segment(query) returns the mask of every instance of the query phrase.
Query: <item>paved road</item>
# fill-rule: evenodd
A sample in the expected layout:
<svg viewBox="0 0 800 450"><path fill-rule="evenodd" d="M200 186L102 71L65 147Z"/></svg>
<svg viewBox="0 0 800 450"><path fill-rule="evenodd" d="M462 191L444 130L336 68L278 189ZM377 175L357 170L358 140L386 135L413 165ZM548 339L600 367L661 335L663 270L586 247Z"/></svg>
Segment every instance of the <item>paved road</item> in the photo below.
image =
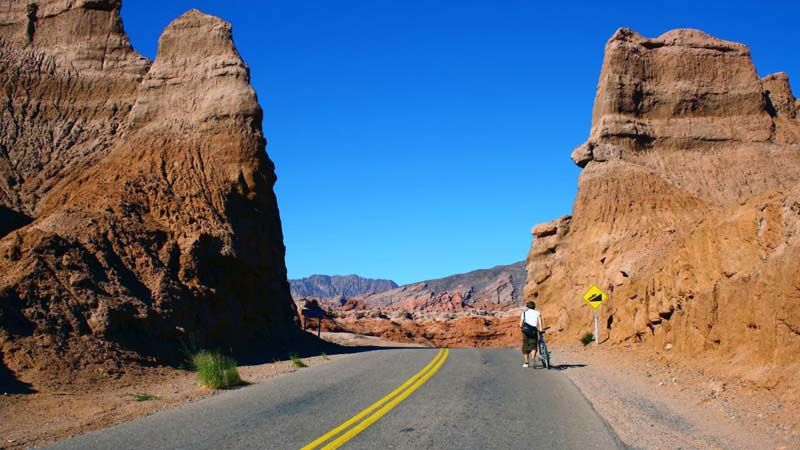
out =
<svg viewBox="0 0 800 450"><path fill-rule="evenodd" d="M558 370L522 369L518 351L495 349L453 349L428 379L408 385L413 392L360 433L344 444L342 448L363 449L417 449L610 449L622 447L618 440L571 382ZM352 355L238 390L231 391L171 410L60 443L51 448L66 449L238 449L251 448L298 449L320 437L390 393L426 367L436 369L434 358L443 359L437 349L385 349Z"/></svg>

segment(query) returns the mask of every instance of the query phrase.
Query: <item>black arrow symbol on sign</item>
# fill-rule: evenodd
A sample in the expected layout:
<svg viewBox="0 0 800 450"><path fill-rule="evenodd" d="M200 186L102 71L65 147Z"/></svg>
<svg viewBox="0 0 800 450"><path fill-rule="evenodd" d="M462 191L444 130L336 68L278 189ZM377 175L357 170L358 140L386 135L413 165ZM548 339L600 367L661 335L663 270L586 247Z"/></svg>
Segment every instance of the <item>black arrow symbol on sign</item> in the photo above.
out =
<svg viewBox="0 0 800 450"><path fill-rule="evenodd" d="M603 300L603 294L599 293L592 295L589 299L590 302L602 302Z"/></svg>

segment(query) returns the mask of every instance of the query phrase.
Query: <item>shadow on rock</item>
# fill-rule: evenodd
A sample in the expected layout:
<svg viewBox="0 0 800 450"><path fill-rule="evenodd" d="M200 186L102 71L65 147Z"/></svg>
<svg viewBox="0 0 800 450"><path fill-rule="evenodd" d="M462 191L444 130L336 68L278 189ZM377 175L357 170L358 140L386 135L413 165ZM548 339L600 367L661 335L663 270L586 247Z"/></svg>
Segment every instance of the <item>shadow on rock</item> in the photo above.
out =
<svg viewBox="0 0 800 450"><path fill-rule="evenodd" d="M0 393L17 394L29 394L37 392L29 384L18 380L12 371L6 367L2 357L2 353L0 353Z"/></svg>

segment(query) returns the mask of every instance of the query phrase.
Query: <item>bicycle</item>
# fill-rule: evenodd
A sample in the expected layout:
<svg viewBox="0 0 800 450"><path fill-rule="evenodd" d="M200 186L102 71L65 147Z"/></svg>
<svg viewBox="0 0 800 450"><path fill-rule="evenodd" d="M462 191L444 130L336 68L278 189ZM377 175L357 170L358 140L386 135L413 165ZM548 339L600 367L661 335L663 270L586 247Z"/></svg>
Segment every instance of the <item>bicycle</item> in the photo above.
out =
<svg viewBox="0 0 800 450"><path fill-rule="evenodd" d="M544 368L548 369L551 367L550 360L550 353L547 347L544 337L545 331L550 328L548 327L539 332L539 352L538 357L542 364L543 364Z"/></svg>

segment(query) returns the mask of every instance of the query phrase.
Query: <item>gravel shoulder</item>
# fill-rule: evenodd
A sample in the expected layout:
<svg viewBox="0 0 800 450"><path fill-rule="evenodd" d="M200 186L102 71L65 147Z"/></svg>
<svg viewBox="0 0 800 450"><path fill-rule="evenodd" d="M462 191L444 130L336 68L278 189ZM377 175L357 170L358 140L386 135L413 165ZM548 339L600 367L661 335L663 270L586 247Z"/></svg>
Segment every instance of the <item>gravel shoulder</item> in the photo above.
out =
<svg viewBox="0 0 800 450"><path fill-rule="evenodd" d="M800 449L799 409L797 404L787 403L779 393L766 390L757 390L740 383L719 380L703 375L701 369L679 366L649 356L634 347L626 348L583 347L577 345L553 349L554 364L560 364L565 373L592 404L595 409L609 424L627 446L639 449Z"/></svg>

